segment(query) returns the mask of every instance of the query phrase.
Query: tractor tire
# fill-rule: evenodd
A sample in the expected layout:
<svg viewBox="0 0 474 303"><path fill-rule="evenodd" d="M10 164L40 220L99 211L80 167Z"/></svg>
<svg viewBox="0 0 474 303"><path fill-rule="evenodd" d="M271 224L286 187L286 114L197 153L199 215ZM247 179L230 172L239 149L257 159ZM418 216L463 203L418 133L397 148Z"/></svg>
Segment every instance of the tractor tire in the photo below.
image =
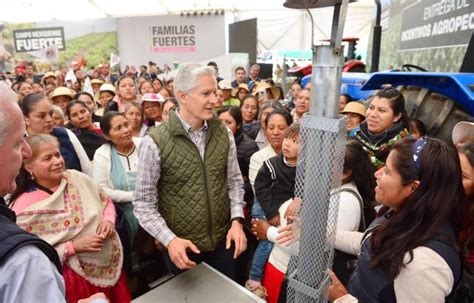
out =
<svg viewBox="0 0 474 303"><path fill-rule="evenodd" d="M451 135L454 125L460 121L469 121L474 122L474 118L471 116L456 103L451 99L443 95L433 92L428 89L414 86L400 86L396 88L403 94L405 101L405 108L407 113L410 118L416 118L420 120L425 124L428 135L445 141L446 142L452 143L452 135Z"/></svg>

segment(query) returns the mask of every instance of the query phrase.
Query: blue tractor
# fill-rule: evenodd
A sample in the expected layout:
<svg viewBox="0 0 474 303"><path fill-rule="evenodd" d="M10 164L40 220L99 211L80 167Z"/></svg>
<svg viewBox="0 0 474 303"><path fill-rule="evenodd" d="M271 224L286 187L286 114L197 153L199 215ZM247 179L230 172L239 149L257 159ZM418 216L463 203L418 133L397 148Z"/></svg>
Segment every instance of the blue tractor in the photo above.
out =
<svg viewBox="0 0 474 303"><path fill-rule="evenodd" d="M406 109L409 116L421 120L425 125L429 135L451 142L451 130L458 121L469 121L474 122L474 73L450 73L418 71L418 72L391 70L382 72L368 73L360 73L344 72L342 78L341 94L346 93L357 99L369 100L372 95L378 90L389 85L398 89L403 93L406 101ZM303 85L310 81L312 75L308 75L302 78ZM407 65L409 70L412 65Z"/></svg>

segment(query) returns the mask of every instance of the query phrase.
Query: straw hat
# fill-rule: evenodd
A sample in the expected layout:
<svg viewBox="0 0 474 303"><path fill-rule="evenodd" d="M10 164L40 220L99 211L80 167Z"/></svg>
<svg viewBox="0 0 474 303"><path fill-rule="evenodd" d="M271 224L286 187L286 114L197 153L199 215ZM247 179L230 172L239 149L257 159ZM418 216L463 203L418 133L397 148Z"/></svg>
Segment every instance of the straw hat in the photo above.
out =
<svg viewBox="0 0 474 303"><path fill-rule="evenodd" d="M105 83L100 86L99 92L104 92L106 91L111 93L115 95L115 87L111 84L109 83Z"/></svg>
<svg viewBox="0 0 474 303"><path fill-rule="evenodd" d="M231 95L235 97L237 96L237 92L238 93L240 89L244 89L247 93L247 94L249 93L249 89L247 84L246 83L242 83L237 87L232 89L232 91Z"/></svg>
<svg viewBox="0 0 474 303"><path fill-rule="evenodd" d="M91 82L91 84L104 84L104 81L99 79L92 79Z"/></svg>
<svg viewBox="0 0 474 303"><path fill-rule="evenodd" d="M56 78L56 74L53 72L46 72L43 77L43 79L42 77L43 81L48 78L52 77Z"/></svg>
<svg viewBox="0 0 474 303"><path fill-rule="evenodd" d="M474 141L474 122L462 121L456 124L453 129L452 134L452 140L454 145L458 144L459 143L473 143Z"/></svg>
<svg viewBox="0 0 474 303"><path fill-rule="evenodd" d="M255 93L256 94L261 91L265 91L268 89L270 89L272 93L273 97L272 100L279 100L281 99L281 95L280 90L276 87L270 85L269 83L265 82L256 82L256 86Z"/></svg>
<svg viewBox="0 0 474 303"><path fill-rule="evenodd" d="M341 114L352 113L358 114L364 118L366 117L366 110L365 106L361 103L355 101L347 103L343 110L342 109Z"/></svg>
<svg viewBox="0 0 474 303"><path fill-rule="evenodd" d="M55 97L62 96L67 96L71 98L72 100L76 94L77 93L73 90L66 87L57 87L53 92L51 99L54 99Z"/></svg>

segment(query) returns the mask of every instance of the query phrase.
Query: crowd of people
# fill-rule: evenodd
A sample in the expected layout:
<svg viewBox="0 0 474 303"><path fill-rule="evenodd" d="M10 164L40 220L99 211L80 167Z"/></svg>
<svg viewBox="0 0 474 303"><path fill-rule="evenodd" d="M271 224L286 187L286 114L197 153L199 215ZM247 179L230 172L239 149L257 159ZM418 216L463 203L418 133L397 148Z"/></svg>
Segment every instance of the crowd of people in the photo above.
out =
<svg viewBox="0 0 474 303"><path fill-rule="evenodd" d="M301 124L310 110L312 85L304 87L297 79L286 93L270 79L260 79L260 66L235 67L233 80L219 77L217 64L210 62L206 67L192 63L182 64L173 79L163 82L153 68L141 67L139 73L130 68L121 75L112 74L107 63L87 72L75 70L75 81L65 81L65 71L49 72L40 77L30 69L10 84L0 83L0 184L0 237L0 301L90 302L106 299L112 302L127 302L149 290L148 284L166 273L178 275L203 261L268 302L283 302L286 298L286 272L291 253L299 248L299 210L306 201L294 193ZM474 263L473 186L474 124L462 122L453 129L453 144L427 137L423 122L407 117L404 96L395 87L379 90L370 100L355 100L347 93L340 96L339 113L347 117L347 136L341 186L332 190L329 203L338 203L336 247L329 299L336 302L440 302L473 294L472 271Z"/></svg>

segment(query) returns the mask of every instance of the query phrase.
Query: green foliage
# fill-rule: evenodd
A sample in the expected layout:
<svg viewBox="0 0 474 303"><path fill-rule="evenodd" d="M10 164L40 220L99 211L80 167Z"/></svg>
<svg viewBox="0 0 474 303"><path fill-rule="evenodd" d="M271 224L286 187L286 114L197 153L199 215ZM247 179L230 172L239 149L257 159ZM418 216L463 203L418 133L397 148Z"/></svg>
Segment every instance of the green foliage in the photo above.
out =
<svg viewBox="0 0 474 303"><path fill-rule="evenodd" d="M92 33L72 39L66 41L66 50L60 52L59 64L63 65L68 62L74 61L79 56L84 57L89 67L104 63L109 61L111 52L118 53L117 48L117 39L116 32L107 32L103 33Z"/></svg>

